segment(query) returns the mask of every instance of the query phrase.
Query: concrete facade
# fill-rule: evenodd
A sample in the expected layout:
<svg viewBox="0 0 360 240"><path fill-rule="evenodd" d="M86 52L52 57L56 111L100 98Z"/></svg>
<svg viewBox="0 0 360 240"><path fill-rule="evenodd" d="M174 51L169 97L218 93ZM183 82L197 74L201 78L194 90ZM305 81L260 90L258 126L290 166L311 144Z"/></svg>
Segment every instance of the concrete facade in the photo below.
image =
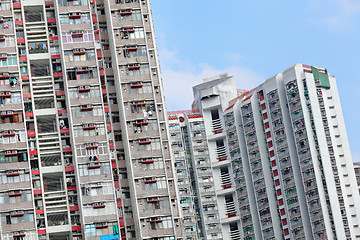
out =
<svg viewBox="0 0 360 240"><path fill-rule="evenodd" d="M193 88L195 98L192 111L198 110L202 115L207 139L216 199L218 207L222 235L225 239L360 239L359 224L359 193L348 142L335 78L327 73L326 69L300 64L296 65L266 80L266 82L251 90L240 93L236 88L234 79L225 74L208 79Z"/></svg>
<svg viewBox="0 0 360 240"><path fill-rule="evenodd" d="M150 4L149 0L20 0L5 0L0 3L0 109L1 113L0 136L1 179L0 190L1 239L75 239L154 239L165 240L182 239L183 233L180 223L180 216L174 167L170 152L168 128Z"/></svg>

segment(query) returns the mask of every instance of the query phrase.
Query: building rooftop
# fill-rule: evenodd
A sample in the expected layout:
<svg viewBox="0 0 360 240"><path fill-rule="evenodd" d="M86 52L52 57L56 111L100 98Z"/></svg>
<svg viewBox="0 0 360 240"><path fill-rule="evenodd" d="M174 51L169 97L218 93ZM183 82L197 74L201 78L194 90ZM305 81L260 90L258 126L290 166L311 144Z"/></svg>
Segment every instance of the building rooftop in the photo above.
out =
<svg viewBox="0 0 360 240"><path fill-rule="evenodd" d="M233 76L227 76L226 74L226 77L223 77L209 81L199 84L194 86L193 88L200 90L202 90L213 87L223 82L224 82L232 77ZM220 76L222 76L221 74Z"/></svg>

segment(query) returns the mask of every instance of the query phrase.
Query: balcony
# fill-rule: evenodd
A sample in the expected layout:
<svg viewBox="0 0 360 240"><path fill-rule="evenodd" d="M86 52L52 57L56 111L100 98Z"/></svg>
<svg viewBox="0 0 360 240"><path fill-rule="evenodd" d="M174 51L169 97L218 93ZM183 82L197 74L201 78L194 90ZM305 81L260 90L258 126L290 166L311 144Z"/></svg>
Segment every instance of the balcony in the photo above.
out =
<svg viewBox="0 0 360 240"><path fill-rule="evenodd" d="M252 109L251 104L247 104L246 106L241 107L241 111L242 115L246 115L248 113L252 112Z"/></svg>
<svg viewBox="0 0 360 240"><path fill-rule="evenodd" d="M236 209L235 203L231 201L232 202L226 202L225 205L225 214L227 218L230 218L238 216L238 213Z"/></svg>
<svg viewBox="0 0 360 240"><path fill-rule="evenodd" d="M221 180L221 190L224 190L232 188L232 184L230 174L228 173L224 174L221 174L220 178Z"/></svg>
<svg viewBox="0 0 360 240"><path fill-rule="evenodd" d="M284 125L281 119L279 122L279 120L273 123L273 131L275 132L279 130L281 131L282 129L283 131Z"/></svg>
<svg viewBox="0 0 360 240"><path fill-rule="evenodd" d="M49 192L45 193L45 206L47 213L55 213L59 211L66 211L67 209L67 199L65 191L55 191L53 192Z"/></svg>
<svg viewBox="0 0 360 240"><path fill-rule="evenodd" d="M240 230L230 230L229 237L230 235L231 240L236 240L241 239L241 234Z"/></svg>
<svg viewBox="0 0 360 240"><path fill-rule="evenodd" d="M213 120L211 124L212 128L212 133L214 134L218 134L223 132L223 128L222 126L221 119L216 119L214 120Z"/></svg>
<svg viewBox="0 0 360 240"><path fill-rule="evenodd" d="M292 102L294 103L290 104L290 110L291 112L296 111L302 109L302 106L300 101L295 101L297 102Z"/></svg>
<svg viewBox="0 0 360 240"><path fill-rule="evenodd" d="M244 126L251 122L253 122L254 118L253 120L252 112L251 114L248 114L243 117L243 124Z"/></svg>
<svg viewBox="0 0 360 240"><path fill-rule="evenodd" d="M296 90L297 91L293 91L287 94L288 102L291 103L299 101L299 92Z"/></svg>
<svg viewBox="0 0 360 240"><path fill-rule="evenodd" d="M215 151L216 151L217 160L220 162L223 161L228 160L227 152L226 151L226 147L224 146L220 146L222 147L217 147Z"/></svg>

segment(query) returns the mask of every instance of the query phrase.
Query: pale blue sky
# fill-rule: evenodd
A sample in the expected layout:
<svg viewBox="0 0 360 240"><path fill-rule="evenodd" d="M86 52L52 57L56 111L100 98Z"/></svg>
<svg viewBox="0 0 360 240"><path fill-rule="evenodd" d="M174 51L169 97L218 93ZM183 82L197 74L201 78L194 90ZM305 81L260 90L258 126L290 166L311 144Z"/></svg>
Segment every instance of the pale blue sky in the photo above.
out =
<svg viewBox="0 0 360 240"><path fill-rule="evenodd" d="M166 99L168 110L176 110L189 109L192 101L192 86L201 82L204 77L208 77L225 72L236 77L238 89L251 89L268 78L297 63L302 63L315 66L327 68L330 74L336 77L349 139L354 161L360 161L360 126L358 122L360 118L359 103L356 96L360 96L359 76L357 72L360 68L360 0L306 0L300 1L278 0L269 1L265 0L246 1L240 0L184 0L180 1L170 0L152 0L153 13Z"/></svg>

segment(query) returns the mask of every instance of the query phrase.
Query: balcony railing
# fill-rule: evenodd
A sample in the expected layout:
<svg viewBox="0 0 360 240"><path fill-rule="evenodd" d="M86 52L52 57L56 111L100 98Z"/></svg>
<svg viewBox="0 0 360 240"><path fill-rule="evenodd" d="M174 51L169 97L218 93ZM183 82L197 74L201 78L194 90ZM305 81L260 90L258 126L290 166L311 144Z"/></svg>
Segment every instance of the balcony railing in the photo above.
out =
<svg viewBox="0 0 360 240"><path fill-rule="evenodd" d="M232 185L230 175L229 173L225 173L227 174L223 174L220 176L221 180L221 184L223 185L221 185L222 189L227 189L232 187Z"/></svg>
<svg viewBox="0 0 360 240"><path fill-rule="evenodd" d="M216 152L218 162L219 161L223 161L228 159L228 156L227 155L225 146L220 146L222 147L217 147Z"/></svg>
<svg viewBox="0 0 360 240"><path fill-rule="evenodd" d="M221 123L221 119L216 119L212 121L212 126L213 132L214 134L218 134L223 132L222 124Z"/></svg>
<svg viewBox="0 0 360 240"><path fill-rule="evenodd" d="M233 240L241 239L241 234L240 230L231 230L229 236L230 234L230 238Z"/></svg>
<svg viewBox="0 0 360 240"><path fill-rule="evenodd" d="M232 202L229 202L225 203L225 210L227 218L229 218L237 216L238 214L236 210L235 203L231 201Z"/></svg>

